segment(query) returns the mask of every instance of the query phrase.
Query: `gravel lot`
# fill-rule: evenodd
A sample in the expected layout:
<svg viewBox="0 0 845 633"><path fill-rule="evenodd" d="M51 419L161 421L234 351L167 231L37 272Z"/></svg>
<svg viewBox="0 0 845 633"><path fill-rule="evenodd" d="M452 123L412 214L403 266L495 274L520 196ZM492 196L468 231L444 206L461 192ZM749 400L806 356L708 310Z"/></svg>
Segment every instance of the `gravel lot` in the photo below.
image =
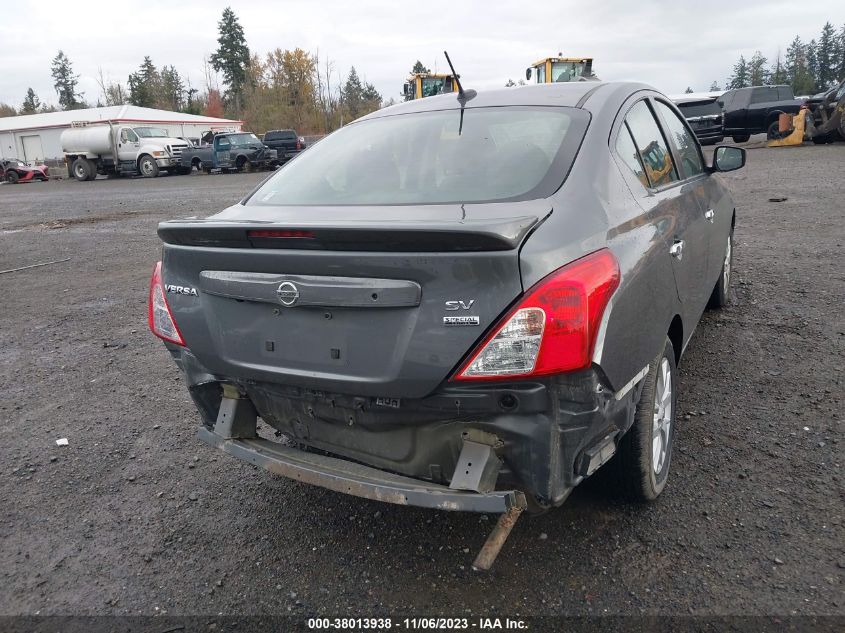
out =
<svg viewBox="0 0 845 633"><path fill-rule="evenodd" d="M721 313L706 313L681 364L680 420L669 486L657 503L642 506L620 502L592 482L578 489L562 509L519 521L491 574L478 576L469 567L496 517L419 510L352 498L282 479L218 453L196 440L197 417L174 363L146 326L146 295L150 273L159 253L156 223L172 217L209 214L237 200L263 178L262 174L168 177L151 180L64 181L0 187L0 270L68 257L69 262L0 275L0 474L0 614L300 614L356 615L703 614L845 615L845 487L843 483L844 221L845 144L750 151L747 169L726 177L738 204L733 305Z"/></svg>

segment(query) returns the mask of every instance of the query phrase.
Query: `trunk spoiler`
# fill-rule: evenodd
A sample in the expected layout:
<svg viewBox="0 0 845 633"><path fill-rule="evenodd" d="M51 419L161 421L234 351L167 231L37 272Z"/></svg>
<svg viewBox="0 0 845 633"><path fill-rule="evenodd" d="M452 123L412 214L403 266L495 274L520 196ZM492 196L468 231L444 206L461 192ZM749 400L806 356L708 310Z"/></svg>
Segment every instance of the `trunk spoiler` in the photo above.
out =
<svg viewBox="0 0 845 633"><path fill-rule="evenodd" d="M534 215L438 221L312 221L285 223L260 221L200 220L182 220L161 222L158 227L158 235L167 244L187 246L234 248L399 252L488 251L517 249L528 233L549 213L548 209L542 216Z"/></svg>

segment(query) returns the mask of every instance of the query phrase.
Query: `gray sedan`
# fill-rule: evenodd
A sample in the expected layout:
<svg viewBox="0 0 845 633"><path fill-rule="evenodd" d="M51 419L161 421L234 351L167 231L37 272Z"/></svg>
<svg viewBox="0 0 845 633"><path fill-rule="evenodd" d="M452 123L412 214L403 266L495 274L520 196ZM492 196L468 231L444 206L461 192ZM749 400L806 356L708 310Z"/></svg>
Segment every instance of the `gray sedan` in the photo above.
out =
<svg viewBox="0 0 845 633"><path fill-rule="evenodd" d="M736 206L716 173L744 166L744 149L718 146L709 164L687 123L669 99L643 84L586 82L530 86L479 93L469 91L418 100L380 110L340 129L275 173L241 202L207 219L163 222L157 230L165 245L150 286L149 322L183 372L202 419L199 438L223 451L282 475L341 492L394 503L443 509L501 513L500 521L475 563L487 569L521 510L542 511L563 503L574 487L605 464L633 499L654 500L666 486L676 426L679 362L705 307L719 308L728 302ZM274 429L281 441L256 434L257 417Z"/></svg>

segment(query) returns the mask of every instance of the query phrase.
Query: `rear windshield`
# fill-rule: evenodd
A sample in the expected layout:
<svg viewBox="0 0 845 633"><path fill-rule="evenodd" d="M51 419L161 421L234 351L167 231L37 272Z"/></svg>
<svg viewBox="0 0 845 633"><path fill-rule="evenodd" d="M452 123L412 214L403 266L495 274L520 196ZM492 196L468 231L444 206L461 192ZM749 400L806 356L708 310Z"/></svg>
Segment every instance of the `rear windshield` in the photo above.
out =
<svg viewBox="0 0 845 633"><path fill-rule="evenodd" d="M677 104L682 113L686 118L719 114L721 113L721 107L716 100L709 102L697 102Z"/></svg>
<svg viewBox="0 0 845 633"><path fill-rule="evenodd" d="M573 161L589 121L589 115L582 110L562 107L512 107L469 108L444 110L381 117L352 124L334 133L291 161L258 189L247 201L247 205L388 205L486 202L530 199L550 196L561 184Z"/></svg>
<svg viewBox="0 0 845 633"><path fill-rule="evenodd" d="M293 140L297 138L295 132L291 131L278 131L274 132L268 132L265 136L265 140Z"/></svg>

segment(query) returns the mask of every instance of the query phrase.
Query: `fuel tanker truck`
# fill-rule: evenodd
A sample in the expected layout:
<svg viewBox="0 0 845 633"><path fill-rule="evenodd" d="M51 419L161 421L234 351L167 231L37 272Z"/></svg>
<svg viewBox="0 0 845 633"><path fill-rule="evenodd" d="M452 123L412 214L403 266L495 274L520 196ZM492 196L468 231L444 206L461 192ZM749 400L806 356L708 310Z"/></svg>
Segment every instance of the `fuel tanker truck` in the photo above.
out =
<svg viewBox="0 0 845 633"><path fill-rule="evenodd" d="M69 175L80 181L93 180L98 174L111 175L139 175L151 178L156 177L163 171L174 173L187 173L191 170L180 165L181 152L190 146L184 139L170 137L165 129L147 126L135 127L109 123L92 125L76 124L62 133L60 140Z"/></svg>

